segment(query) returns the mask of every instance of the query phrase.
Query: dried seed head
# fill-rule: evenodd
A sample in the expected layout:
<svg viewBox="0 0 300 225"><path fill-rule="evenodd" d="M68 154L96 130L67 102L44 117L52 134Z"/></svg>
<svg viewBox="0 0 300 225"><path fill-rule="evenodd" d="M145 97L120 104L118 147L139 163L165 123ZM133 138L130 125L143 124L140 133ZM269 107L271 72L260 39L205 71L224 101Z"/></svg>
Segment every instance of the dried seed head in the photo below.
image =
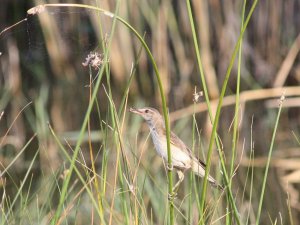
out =
<svg viewBox="0 0 300 225"><path fill-rule="evenodd" d="M33 15L38 14L44 11L45 11L45 6L43 5L39 5L37 6L32 8L27 11L28 16L29 15Z"/></svg>
<svg viewBox="0 0 300 225"><path fill-rule="evenodd" d="M197 92L196 88L195 86L195 90L193 96L193 100L195 103L198 102L199 98L203 96L203 91Z"/></svg>
<svg viewBox="0 0 300 225"><path fill-rule="evenodd" d="M103 56L101 53L94 52L90 52L86 58L84 63L83 61L82 65L85 67L89 66L89 65L95 69L99 69L100 66L104 63Z"/></svg>

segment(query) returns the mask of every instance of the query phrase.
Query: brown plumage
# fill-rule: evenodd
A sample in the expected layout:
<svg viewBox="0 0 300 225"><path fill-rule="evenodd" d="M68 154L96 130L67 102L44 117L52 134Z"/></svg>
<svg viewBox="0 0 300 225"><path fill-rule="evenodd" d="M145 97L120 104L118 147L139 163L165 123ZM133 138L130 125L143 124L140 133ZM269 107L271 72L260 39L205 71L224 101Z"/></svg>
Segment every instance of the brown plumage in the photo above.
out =
<svg viewBox="0 0 300 225"><path fill-rule="evenodd" d="M206 166L204 162L196 158L191 150L185 145L183 141L172 132L170 134L171 155L172 159L172 164L177 170L179 180L174 187L174 191L184 179L184 172L187 170L192 169L195 174L201 177L205 177L205 168ZM168 160L167 151L166 132L164 119L156 109L148 107L138 109L130 108L130 112L132 112L142 116L147 123L150 129L150 133L156 150L159 155L166 161ZM223 188L213 177L209 175L208 180L212 186L218 188L222 190Z"/></svg>

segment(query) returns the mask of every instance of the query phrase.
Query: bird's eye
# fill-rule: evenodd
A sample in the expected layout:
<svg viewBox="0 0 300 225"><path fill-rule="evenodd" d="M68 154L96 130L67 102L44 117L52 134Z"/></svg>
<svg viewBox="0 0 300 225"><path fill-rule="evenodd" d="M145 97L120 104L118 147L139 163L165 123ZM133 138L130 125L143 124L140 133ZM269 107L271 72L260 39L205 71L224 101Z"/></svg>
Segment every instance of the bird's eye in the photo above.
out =
<svg viewBox="0 0 300 225"><path fill-rule="evenodd" d="M145 113L148 113L150 111L147 109L146 108Z"/></svg>

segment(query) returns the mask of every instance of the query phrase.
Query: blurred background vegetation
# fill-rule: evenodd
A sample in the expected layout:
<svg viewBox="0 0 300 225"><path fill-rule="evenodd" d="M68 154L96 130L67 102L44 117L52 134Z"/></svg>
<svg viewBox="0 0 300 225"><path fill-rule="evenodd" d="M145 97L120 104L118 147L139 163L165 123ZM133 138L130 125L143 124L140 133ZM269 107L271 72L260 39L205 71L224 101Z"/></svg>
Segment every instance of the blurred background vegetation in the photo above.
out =
<svg viewBox="0 0 300 225"><path fill-rule="evenodd" d="M89 103L90 77L97 80L97 70L81 65L92 50L103 54L103 47L112 36L109 58L109 78L103 79L97 97L98 107L94 107L90 116L91 136L84 138L81 153L87 168L91 167L88 139L92 140L97 171L103 166L103 155L107 154L107 182L113 184L115 155L114 148L103 144L103 139L109 137L101 127L109 125L109 101L104 87L109 87L114 104L118 110L132 76L128 96L127 106L151 106L161 110L161 102L152 66L139 41L119 22L111 37L112 19L106 15L79 8L50 8L38 15L27 16L27 9L44 2L31 0L2 0L0 10L0 32L23 19L28 19L0 34L0 113L4 112L0 121L0 188L3 198L1 209L9 202L13 202L14 196L21 190L27 203L34 202L32 208L42 206L47 216L58 202L57 192L68 163L50 133L47 123L49 122L70 153L67 143L71 146L75 144ZM265 166L280 96L285 93L286 99L280 121L268 178L261 224L276 224L276 220L288 225L292 213L294 224L300 224L300 151L298 139L299 135L300 75L299 53L300 45L300 0L268 0L259 2L243 39L241 74L241 102L237 161L239 167L234 178L233 188L242 214L251 205L249 224L253 224ZM193 93L202 89L185 1L127 0L121 1L118 15L127 21L143 36L153 54L159 69L167 99L173 130L191 147L192 117L194 111L199 130L196 151L200 151L201 159L205 156L211 129L206 106L202 99L194 106ZM192 6L197 32L203 67L213 108L215 108L230 59L240 31L241 23L242 1L223 0L194 1ZM126 153L140 157L142 145L146 149L141 163L148 171L146 177L151 176L160 188L166 188L165 175L161 161L155 154L152 144L145 140L148 132L139 119L126 112L123 135ZM237 63L233 68L227 91L218 131L226 157L231 157L231 128L234 112L236 85ZM164 216L152 199L157 185L147 191L149 199L144 199L149 215L157 225L164 222ZM80 3L98 6L114 13L116 1L68 1L64 3ZM245 185L246 175L252 162L254 169L252 202L249 200L250 186ZM24 188L19 185L29 170L30 174ZM213 165L218 169L218 157L214 152ZM78 216L77 224L85 224L85 218ZM56 178L52 189L49 183L49 177ZM255 159L250 161L251 149L254 150ZM115 223L122 221L121 216L116 216ZM246 6L246 15L249 10L252 0ZM37 160L32 159L38 151ZM81 204L89 200L82 198ZM45 203L50 197L53 202ZM133 63L135 70L132 74ZM2 172L9 166L8 171ZM88 205L84 210L89 211Z"/></svg>

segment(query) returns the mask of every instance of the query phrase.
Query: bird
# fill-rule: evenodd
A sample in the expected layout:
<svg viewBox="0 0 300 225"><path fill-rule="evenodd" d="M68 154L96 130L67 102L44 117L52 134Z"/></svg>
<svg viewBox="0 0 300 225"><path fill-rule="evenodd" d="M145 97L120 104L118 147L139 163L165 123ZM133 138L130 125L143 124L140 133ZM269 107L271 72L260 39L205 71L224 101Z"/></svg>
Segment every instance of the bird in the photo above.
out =
<svg viewBox="0 0 300 225"><path fill-rule="evenodd" d="M171 158L172 166L176 169L178 177L178 182L173 186L173 192L176 192L180 184L184 179L184 173L188 170L192 170L197 176L201 177L205 177L205 172L206 164L195 156L193 153L179 137L171 131L170 134L170 142ZM168 161L167 146L165 122L162 116L159 111L153 108L149 107L145 107L141 108L130 108L129 111L138 115L142 116L146 122L150 130L150 134L156 151L161 158L166 162ZM217 189L223 190L223 187L210 175L208 175L208 180L212 187L219 188Z"/></svg>

